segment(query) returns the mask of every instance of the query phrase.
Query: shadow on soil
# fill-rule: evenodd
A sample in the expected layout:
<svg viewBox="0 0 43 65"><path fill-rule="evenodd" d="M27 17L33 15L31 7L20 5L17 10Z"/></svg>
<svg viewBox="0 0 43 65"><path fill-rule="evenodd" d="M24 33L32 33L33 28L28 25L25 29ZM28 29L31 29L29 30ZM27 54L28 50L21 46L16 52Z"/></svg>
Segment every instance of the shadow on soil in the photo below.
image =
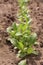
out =
<svg viewBox="0 0 43 65"><path fill-rule="evenodd" d="M30 65L37 65L37 62L35 61L39 61L41 58L41 54L40 52L38 56L32 55L28 57L27 58L27 64Z"/></svg>
<svg viewBox="0 0 43 65"><path fill-rule="evenodd" d="M37 55L31 55L27 56L24 58L23 58L17 62L17 64L22 60L27 59L27 65L37 65L37 62L35 61L39 61L41 59L41 55L42 55L40 51L39 50L39 55L35 56Z"/></svg>

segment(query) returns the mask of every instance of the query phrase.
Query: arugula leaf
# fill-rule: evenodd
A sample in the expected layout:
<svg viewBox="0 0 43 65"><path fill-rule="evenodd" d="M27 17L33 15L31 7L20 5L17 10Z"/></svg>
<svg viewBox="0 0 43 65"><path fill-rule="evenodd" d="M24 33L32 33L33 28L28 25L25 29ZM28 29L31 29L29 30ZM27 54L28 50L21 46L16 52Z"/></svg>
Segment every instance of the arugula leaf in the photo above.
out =
<svg viewBox="0 0 43 65"><path fill-rule="evenodd" d="M27 65L26 62L26 60L23 60L19 62L18 65Z"/></svg>
<svg viewBox="0 0 43 65"><path fill-rule="evenodd" d="M22 50L23 52L24 47L23 43L21 41L19 42L18 43L18 48Z"/></svg>
<svg viewBox="0 0 43 65"><path fill-rule="evenodd" d="M8 38L9 42L10 41L15 47L17 43L16 39L12 38Z"/></svg>
<svg viewBox="0 0 43 65"><path fill-rule="evenodd" d="M30 46L35 44L37 35L35 34L37 33L34 33L30 35L28 39L28 42Z"/></svg>
<svg viewBox="0 0 43 65"><path fill-rule="evenodd" d="M32 54L34 50L32 47L29 47L27 50L28 55L29 54Z"/></svg>
<svg viewBox="0 0 43 65"><path fill-rule="evenodd" d="M14 35L17 36L22 36L22 33L18 32Z"/></svg>
<svg viewBox="0 0 43 65"><path fill-rule="evenodd" d="M10 33L12 28L12 27L9 26L7 29L7 32Z"/></svg>

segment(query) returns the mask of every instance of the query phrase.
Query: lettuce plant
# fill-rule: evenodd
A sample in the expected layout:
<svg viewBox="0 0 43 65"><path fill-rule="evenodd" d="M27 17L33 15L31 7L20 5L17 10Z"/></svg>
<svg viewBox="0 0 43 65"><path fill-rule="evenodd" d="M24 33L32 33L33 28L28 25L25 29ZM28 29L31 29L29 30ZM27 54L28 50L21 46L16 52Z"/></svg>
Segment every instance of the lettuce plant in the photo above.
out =
<svg viewBox="0 0 43 65"><path fill-rule="evenodd" d="M7 28L7 32L9 33L9 38L7 39L11 41L10 42L14 45L14 48L16 48L20 51L18 51L18 55L19 57L23 57L29 54L36 54L35 49L33 47L36 41L36 37L37 37L36 33L31 32L30 23L31 23L31 19L29 14L27 13L29 13L28 9L27 9L25 4L29 1L27 0L18 0L20 8L19 9L18 18L19 24L15 22L12 24L13 25Z"/></svg>

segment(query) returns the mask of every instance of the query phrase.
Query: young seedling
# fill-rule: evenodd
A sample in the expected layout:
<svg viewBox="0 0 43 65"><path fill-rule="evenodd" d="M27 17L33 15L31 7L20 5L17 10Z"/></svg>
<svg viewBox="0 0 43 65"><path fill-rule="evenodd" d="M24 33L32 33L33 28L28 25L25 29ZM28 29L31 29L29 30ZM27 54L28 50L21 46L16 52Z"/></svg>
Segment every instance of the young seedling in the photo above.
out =
<svg viewBox="0 0 43 65"><path fill-rule="evenodd" d="M20 8L19 7L18 19L19 23L18 25L15 21L12 25L12 26L7 28L7 32L9 33L9 37L8 40L10 40L10 41L14 46L15 47L19 50L17 56L22 57L23 57L30 54L36 54L35 49L33 47L36 41L37 35L36 33L31 32L30 23L31 23L31 19L29 14L27 13L29 12L28 9L27 9L25 4L29 1L27 0L18 0Z"/></svg>

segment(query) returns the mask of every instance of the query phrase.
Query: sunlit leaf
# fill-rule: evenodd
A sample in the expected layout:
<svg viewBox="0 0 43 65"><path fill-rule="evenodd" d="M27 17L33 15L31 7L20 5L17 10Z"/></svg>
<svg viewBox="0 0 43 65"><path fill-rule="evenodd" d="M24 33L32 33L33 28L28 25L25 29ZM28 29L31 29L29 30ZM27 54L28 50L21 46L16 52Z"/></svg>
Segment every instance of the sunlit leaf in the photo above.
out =
<svg viewBox="0 0 43 65"><path fill-rule="evenodd" d="M7 30L8 34L9 32L10 34L12 27L8 27Z"/></svg>
<svg viewBox="0 0 43 65"><path fill-rule="evenodd" d="M24 46L22 42L18 42L18 46L20 50L21 49L23 52Z"/></svg>
<svg viewBox="0 0 43 65"><path fill-rule="evenodd" d="M8 38L8 39L15 47L16 43L16 40L13 38Z"/></svg>
<svg viewBox="0 0 43 65"><path fill-rule="evenodd" d="M36 52L35 49L32 53L36 55L38 55L39 54L37 50Z"/></svg>
<svg viewBox="0 0 43 65"><path fill-rule="evenodd" d="M32 54L34 50L32 47L31 47L27 49L27 53L30 54Z"/></svg>
<svg viewBox="0 0 43 65"><path fill-rule="evenodd" d="M27 65L26 62L26 60L23 60L19 62L18 65Z"/></svg>
<svg viewBox="0 0 43 65"><path fill-rule="evenodd" d="M19 32L18 32L14 35L17 36L21 36L23 34Z"/></svg>

